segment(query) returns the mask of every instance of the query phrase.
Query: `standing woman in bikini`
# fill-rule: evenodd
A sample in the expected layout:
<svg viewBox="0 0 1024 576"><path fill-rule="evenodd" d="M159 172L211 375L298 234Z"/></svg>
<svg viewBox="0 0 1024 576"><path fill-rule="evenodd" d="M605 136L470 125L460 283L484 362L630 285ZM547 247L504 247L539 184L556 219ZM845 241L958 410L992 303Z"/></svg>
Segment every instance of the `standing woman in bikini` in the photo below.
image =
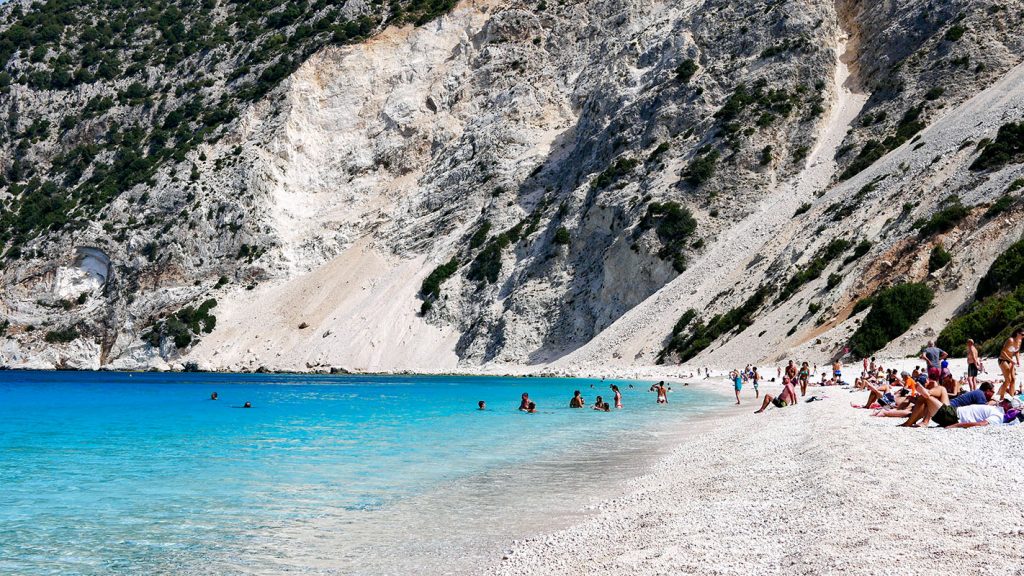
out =
<svg viewBox="0 0 1024 576"><path fill-rule="evenodd" d="M1016 329L1012 334L1005 342L999 356L998 362L1004 378L1004 381L999 391L1000 400L1003 400L1008 392L1012 396L1016 394L1015 373L1015 368L1019 363L1019 350L1021 345L1021 341L1024 336L1024 329Z"/></svg>

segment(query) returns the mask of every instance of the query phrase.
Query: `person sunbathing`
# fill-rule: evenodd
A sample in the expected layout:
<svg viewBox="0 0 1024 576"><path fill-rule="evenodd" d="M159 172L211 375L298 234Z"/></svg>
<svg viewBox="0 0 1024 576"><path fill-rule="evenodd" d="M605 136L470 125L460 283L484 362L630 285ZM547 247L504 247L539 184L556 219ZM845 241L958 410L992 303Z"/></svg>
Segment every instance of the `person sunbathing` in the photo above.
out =
<svg viewBox="0 0 1024 576"><path fill-rule="evenodd" d="M958 422L946 427L948 428L968 428L993 425L1016 424L1024 420L1021 413L1012 409L1008 401L1003 400L999 405L974 405L957 408Z"/></svg>
<svg viewBox="0 0 1024 576"><path fill-rule="evenodd" d="M767 408L770 403L779 408L797 404L797 394L792 380L788 377L783 377L783 385L784 387L778 398L766 393L762 406L759 410L755 411L755 414L763 413Z"/></svg>
<svg viewBox="0 0 1024 576"><path fill-rule="evenodd" d="M916 405L909 416L908 420L900 425L906 427L916 427L920 420L926 427L933 419L939 427L946 427L959 422L956 409L967 406L988 404L994 395L994 387L989 383L983 383L978 390L966 393L950 399L946 389L929 380L930 388L919 384Z"/></svg>

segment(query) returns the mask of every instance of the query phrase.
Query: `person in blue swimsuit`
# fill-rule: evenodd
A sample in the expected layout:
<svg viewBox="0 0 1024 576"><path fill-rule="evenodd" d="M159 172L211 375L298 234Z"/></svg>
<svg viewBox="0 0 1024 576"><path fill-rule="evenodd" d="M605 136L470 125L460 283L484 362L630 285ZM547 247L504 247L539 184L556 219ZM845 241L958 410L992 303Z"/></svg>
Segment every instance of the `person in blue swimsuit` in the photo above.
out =
<svg viewBox="0 0 1024 576"><path fill-rule="evenodd" d="M734 382L734 386L736 398L736 404L739 405L740 404L740 400L739 396L742 389L743 380L738 370L733 370L730 374L730 376Z"/></svg>

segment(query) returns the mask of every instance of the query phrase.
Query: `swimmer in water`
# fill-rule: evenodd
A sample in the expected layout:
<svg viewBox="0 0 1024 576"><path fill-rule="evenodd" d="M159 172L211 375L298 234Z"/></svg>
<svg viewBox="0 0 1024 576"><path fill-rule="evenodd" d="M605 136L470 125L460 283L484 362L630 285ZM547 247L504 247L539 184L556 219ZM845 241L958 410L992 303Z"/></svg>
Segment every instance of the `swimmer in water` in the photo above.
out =
<svg viewBox="0 0 1024 576"><path fill-rule="evenodd" d="M252 407L250 402L248 401L246 401L243 406L243 408L250 408Z"/></svg>
<svg viewBox="0 0 1024 576"><path fill-rule="evenodd" d="M579 390L574 391L574 395L570 401L569 406L571 408L583 408L585 405L585 401L581 394Z"/></svg>
<svg viewBox="0 0 1024 576"><path fill-rule="evenodd" d="M210 400L218 400L218 394L217 392L213 392L211 395Z"/></svg>
<svg viewBox="0 0 1024 576"><path fill-rule="evenodd" d="M532 401L528 403L527 407L526 412L531 414L536 413L536 404Z"/></svg>
<svg viewBox="0 0 1024 576"><path fill-rule="evenodd" d="M523 411L528 411L531 403L529 398L528 393L524 392L521 397L521 402L518 410Z"/></svg>
<svg viewBox="0 0 1024 576"><path fill-rule="evenodd" d="M486 410L486 406L485 401L481 400L478 403L478 410L482 410L480 411Z"/></svg>

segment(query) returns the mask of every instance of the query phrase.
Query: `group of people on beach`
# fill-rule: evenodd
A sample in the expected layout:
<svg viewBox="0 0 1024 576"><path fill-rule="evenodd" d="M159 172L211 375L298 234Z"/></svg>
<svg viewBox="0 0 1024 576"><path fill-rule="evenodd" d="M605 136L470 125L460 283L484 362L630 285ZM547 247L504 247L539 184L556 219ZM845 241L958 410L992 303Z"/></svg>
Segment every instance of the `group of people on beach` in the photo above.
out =
<svg viewBox="0 0 1024 576"><path fill-rule="evenodd" d="M1019 355L1024 329L1017 329L1003 342L997 361L1003 376L998 392L993 381L978 382L978 375L985 373L981 356L973 340L967 340L967 373L958 380L949 369L948 353L928 341L920 356L925 364L924 368L917 366L910 372L884 368L872 362L854 384L854 388L869 391L866 404L854 406L875 410L873 416L906 418L900 425L906 427L925 427L932 423L944 428L967 428L996 425L1013 425L1024 421L1024 398L1017 396L1016 370L1020 365Z"/></svg>
<svg viewBox="0 0 1024 576"><path fill-rule="evenodd" d="M668 393L672 388L664 381L660 381L651 385L648 391L657 393L657 404L668 404ZM518 410L525 413L533 414L538 412L537 405L530 397L528 392L522 393ZM587 403L580 390L575 390L569 402L569 408L576 409L586 408ZM601 395L597 395L594 404L590 407L594 410L605 412L610 412L612 407ZM608 387L612 390L615 409L623 409L622 394L617 384L612 384ZM483 399L478 404L478 410L487 410L486 403ZM633 388L633 384L629 384L628 388Z"/></svg>
<svg viewBox="0 0 1024 576"><path fill-rule="evenodd" d="M754 413L762 413L771 404L779 408L796 404L799 397L806 397L812 374L817 370L817 364L812 368L810 363L806 361L800 362L799 367L795 361L789 360L785 368L777 367L777 377L781 378L783 387L782 391L777 395L766 394L762 402L762 407ZM744 385L748 382L752 383L756 399L760 399L759 384L764 380L757 368L749 365L742 370L734 369L729 374L730 380L733 384L737 405L741 404L740 394ZM834 385L841 382L841 364L837 360L833 365L834 379L827 379L823 373L820 385ZM777 378L771 378L770 382L775 382ZM801 392L797 395L797 386Z"/></svg>

